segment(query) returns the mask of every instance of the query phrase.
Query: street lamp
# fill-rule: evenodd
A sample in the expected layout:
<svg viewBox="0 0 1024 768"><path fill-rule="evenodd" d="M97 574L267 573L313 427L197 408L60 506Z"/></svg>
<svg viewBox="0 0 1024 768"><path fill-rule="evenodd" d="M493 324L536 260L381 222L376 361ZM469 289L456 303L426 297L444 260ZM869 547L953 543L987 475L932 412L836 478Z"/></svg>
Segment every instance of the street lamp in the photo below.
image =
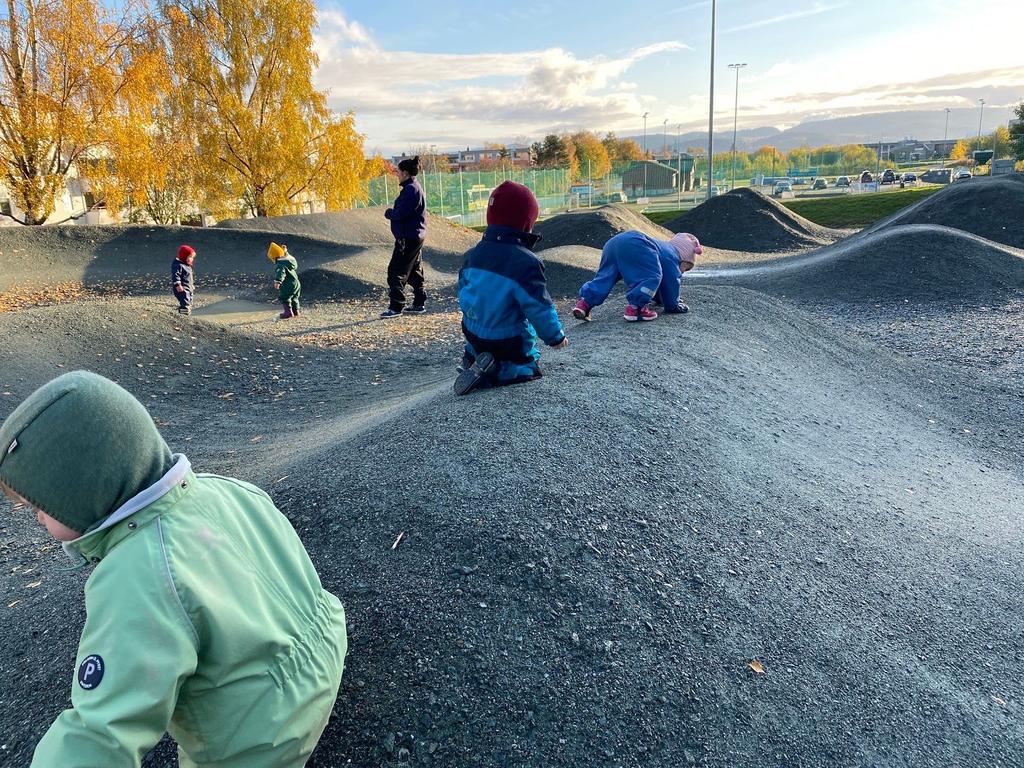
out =
<svg viewBox="0 0 1024 768"><path fill-rule="evenodd" d="M650 112L645 112L643 115L643 148L644 160L643 197L647 198L647 158L647 119Z"/></svg>
<svg viewBox="0 0 1024 768"><path fill-rule="evenodd" d="M978 135L979 148L980 148L980 144L982 129L982 125L985 102L985 98L979 98L980 108L979 122Z"/></svg>
<svg viewBox="0 0 1024 768"><path fill-rule="evenodd" d="M728 68L735 70L736 77L734 112L734 130L732 150L733 155L731 188L735 190L736 180L737 140L738 99L738 86L740 69L747 67L747 63L737 63L735 64L729 64Z"/></svg>
<svg viewBox="0 0 1024 768"><path fill-rule="evenodd" d="M943 143L943 152L945 152L948 139L948 130L949 116L951 112L951 108L946 108L945 111L946 115L945 122L944 136ZM945 169L946 160L944 154L941 167Z"/></svg>
<svg viewBox="0 0 1024 768"><path fill-rule="evenodd" d="M714 119L714 85L715 63L715 33L717 2L712 0L711 7L711 32L710 65L709 112L708 147L708 177L706 199L711 200L713 177L713 141Z"/></svg>

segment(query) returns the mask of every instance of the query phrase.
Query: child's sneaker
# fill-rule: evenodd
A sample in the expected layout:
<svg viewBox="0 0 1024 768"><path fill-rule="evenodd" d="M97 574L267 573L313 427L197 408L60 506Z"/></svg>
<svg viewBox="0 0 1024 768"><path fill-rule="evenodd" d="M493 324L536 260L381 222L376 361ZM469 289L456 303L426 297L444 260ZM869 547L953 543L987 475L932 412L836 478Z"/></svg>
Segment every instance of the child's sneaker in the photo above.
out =
<svg viewBox="0 0 1024 768"><path fill-rule="evenodd" d="M627 305L623 317L627 322L650 321L657 319L658 314L646 307L639 308L632 305Z"/></svg>
<svg viewBox="0 0 1024 768"><path fill-rule="evenodd" d="M474 363L459 374L453 386L454 393L458 396L466 395L478 386L481 382L497 365L493 355L487 352L483 352L475 359Z"/></svg>
<svg viewBox="0 0 1024 768"><path fill-rule="evenodd" d="M298 308L293 308L292 311L293 317L299 317L300 313L300 309Z"/></svg>
<svg viewBox="0 0 1024 768"><path fill-rule="evenodd" d="M404 314L411 314L418 315L426 313L426 307L423 305L414 305L412 306L406 307L403 311Z"/></svg>
<svg viewBox="0 0 1024 768"><path fill-rule="evenodd" d="M388 309L380 313L379 317L382 319L388 319L398 317L403 314L403 310L396 310L389 307Z"/></svg>
<svg viewBox="0 0 1024 768"><path fill-rule="evenodd" d="M283 312L279 314L279 319L289 319L294 317L294 314L290 307L285 309Z"/></svg>
<svg viewBox="0 0 1024 768"><path fill-rule="evenodd" d="M591 319L590 313L592 308L581 298L578 301L572 311L573 316L577 319L585 321L590 321Z"/></svg>

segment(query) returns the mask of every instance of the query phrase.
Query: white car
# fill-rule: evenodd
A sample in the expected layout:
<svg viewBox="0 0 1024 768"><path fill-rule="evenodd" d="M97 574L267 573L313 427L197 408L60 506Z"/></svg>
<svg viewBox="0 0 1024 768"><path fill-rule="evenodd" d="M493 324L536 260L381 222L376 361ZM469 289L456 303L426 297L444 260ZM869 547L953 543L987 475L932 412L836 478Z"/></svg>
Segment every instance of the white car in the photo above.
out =
<svg viewBox="0 0 1024 768"><path fill-rule="evenodd" d="M970 179L972 178L972 173L964 169L961 169L954 174L953 181L958 181Z"/></svg>

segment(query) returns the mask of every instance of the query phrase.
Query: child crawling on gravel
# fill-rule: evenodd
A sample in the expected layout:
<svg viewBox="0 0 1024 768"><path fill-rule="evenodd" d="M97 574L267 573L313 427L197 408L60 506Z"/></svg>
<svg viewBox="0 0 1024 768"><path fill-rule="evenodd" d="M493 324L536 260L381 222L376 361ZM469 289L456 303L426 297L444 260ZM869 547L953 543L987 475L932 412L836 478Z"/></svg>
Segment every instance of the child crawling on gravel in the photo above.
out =
<svg viewBox="0 0 1024 768"><path fill-rule="evenodd" d="M604 246L599 267L594 278L582 286L579 300L573 310L574 317L581 320L591 320L591 311L606 300L615 284L621 279L627 286L627 305L622 316L628 322L657 320L658 314L647 306L653 302L661 303L666 314L689 312L688 306L680 301L681 278L683 274L693 268L697 256L703 252L697 237L687 233L676 234L668 241L659 240L637 231L627 231L612 237Z"/></svg>
<svg viewBox="0 0 1024 768"><path fill-rule="evenodd" d="M70 707L59 716L36 747L32 766L136 766L168 730L177 742L181 766L303 766L316 745L332 711L342 675L347 647L345 611L336 597L324 590L312 563L294 529L262 490L238 480L193 472L185 455L172 455L146 409L126 390L96 374L78 370L53 380L29 396L0 427L0 490L34 510L38 520L79 564L95 566L85 585L86 619L77 654Z"/></svg>
<svg viewBox="0 0 1024 768"><path fill-rule="evenodd" d="M196 253L194 249L187 245L181 245L176 257L172 264L171 274L172 278L172 289L179 303L178 312L187 315L191 315L194 287L194 279L193 266Z"/></svg>
<svg viewBox="0 0 1024 768"><path fill-rule="evenodd" d="M540 238L531 232L539 214L538 202L529 188L507 180L496 188L489 199L486 216L487 228L480 243L466 254L458 282L459 300L463 315L462 328L465 339L463 366L454 386L456 395L464 395L477 388L513 384L541 378L537 335L551 348L560 349L568 345L557 311L547 290L543 264L531 250Z"/></svg>
<svg viewBox="0 0 1024 768"><path fill-rule="evenodd" d="M283 305L283 312L279 315L279 319L287 319L300 316L300 302L301 286L298 275L298 267L297 260L288 251L287 247L272 242L268 250L268 257L275 265L274 287L279 291L279 300Z"/></svg>

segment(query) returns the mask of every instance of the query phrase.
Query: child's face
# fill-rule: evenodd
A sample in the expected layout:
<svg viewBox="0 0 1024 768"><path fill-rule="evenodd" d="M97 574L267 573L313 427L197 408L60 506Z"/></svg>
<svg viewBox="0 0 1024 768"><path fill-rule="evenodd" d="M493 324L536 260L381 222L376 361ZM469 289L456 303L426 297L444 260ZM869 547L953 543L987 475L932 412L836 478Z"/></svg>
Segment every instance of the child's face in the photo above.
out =
<svg viewBox="0 0 1024 768"><path fill-rule="evenodd" d="M2 489L4 494L12 503L21 504L35 511L38 522L57 540L62 542L71 541L80 537L80 533L69 528L45 513L41 510L33 508L31 504L16 494L6 489Z"/></svg>

